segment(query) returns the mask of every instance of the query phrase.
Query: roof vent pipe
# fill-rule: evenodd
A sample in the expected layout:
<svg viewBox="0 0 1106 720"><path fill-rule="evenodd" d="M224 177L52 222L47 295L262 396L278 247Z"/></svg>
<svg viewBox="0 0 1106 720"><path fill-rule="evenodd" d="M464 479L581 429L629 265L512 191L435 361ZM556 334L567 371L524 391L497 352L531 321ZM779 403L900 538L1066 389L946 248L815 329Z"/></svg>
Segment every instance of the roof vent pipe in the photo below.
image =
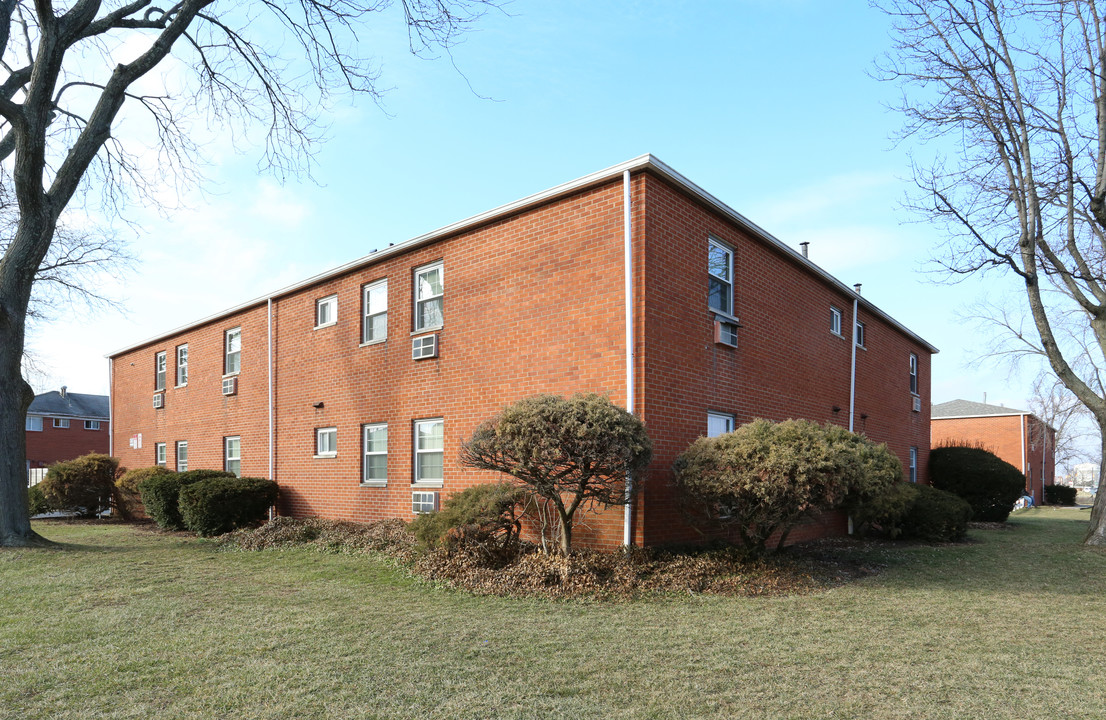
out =
<svg viewBox="0 0 1106 720"><path fill-rule="evenodd" d="M861 294L862 283L857 283L855 284L854 285L854 290L858 296Z"/></svg>
<svg viewBox="0 0 1106 720"><path fill-rule="evenodd" d="M809 242L801 242L800 245L803 258L809 258Z"/></svg>
<svg viewBox="0 0 1106 720"><path fill-rule="evenodd" d="M60 391L60 397L63 399L67 399L67 386L61 386Z"/></svg>

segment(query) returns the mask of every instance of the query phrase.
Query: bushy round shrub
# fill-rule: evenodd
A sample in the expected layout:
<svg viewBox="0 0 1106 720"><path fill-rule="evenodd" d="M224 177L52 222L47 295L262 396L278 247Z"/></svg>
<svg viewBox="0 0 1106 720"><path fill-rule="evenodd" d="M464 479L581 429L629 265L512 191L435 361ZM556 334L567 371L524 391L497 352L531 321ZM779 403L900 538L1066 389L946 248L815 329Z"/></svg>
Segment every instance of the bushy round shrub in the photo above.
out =
<svg viewBox="0 0 1106 720"><path fill-rule="evenodd" d="M491 558L505 558L517 550L521 526L518 509L526 499L525 491L507 482L477 485L453 494L443 502L443 508L439 511L419 515L409 526L422 547L430 549L441 547L449 549L460 547L476 550Z"/></svg>
<svg viewBox="0 0 1106 720"><path fill-rule="evenodd" d="M278 485L271 480L259 478L239 478L233 477L214 477L186 485L180 489L179 498L180 516L188 529L202 536L213 536L258 523L266 519L267 511L277 501Z"/></svg>
<svg viewBox="0 0 1106 720"><path fill-rule="evenodd" d="M1025 476L1016 468L987 450L971 447L954 446L934 448L931 452L929 464L930 482L934 488L951 492L967 501L973 511L972 519L977 521L1004 522L1012 510L1014 502L1025 492Z"/></svg>
<svg viewBox="0 0 1106 720"><path fill-rule="evenodd" d="M51 510L40 483L28 488L28 505L29 515L33 516L46 513Z"/></svg>
<svg viewBox="0 0 1106 720"><path fill-rule="evenodd" d="M214 478L234 478L234 473L218 470L198 469L179 473L155 474L141 481L138 486L142 502L148 515L163 529L172 530L182 530L187 529L179 508L179 496L182 488L201 481Z"/></svg>
<svg viewBox="0 0 1106 720"><path fill-rule="evenodd" d="M125 472L115 481L116 497L116 504L124 519L131 519L142 507L139 486L145 480L156 475L176 475L174 471L162 466L150 466L152 467L139 468Z"/></svg>
<svg viewBox="0 0 1106 720"><path fill-rule="evenodd" d="M1077 491L1076 488L1062 485L1046 485L1044 488L1044 497L1047 504L1070 506L1075 505Z"/></svg>
<svg viewBox="0 0 1106 720"><path fill-rule="evenodd" d="M960 540L965 536L968 522L972 515L972 509L966 501L952 493L924 485L914 485L918 496L903 521L903 533L905 537L931 542L951 542Z"/></svg>
<svg viewBox="0 0 1106 720"><path fill-rule="evenodd" d="M863 535L872 534L891 539L896 539L902 536L904 531L904 521L917 500L919 493L915 484L899 482L895 484L856 507L851 514L858 533Z"/></svg>
<svg viewBox="0 0 1106 720"><path fill-rule="evenodd" d="M70 460L52 464L40 485L46 499L52 509L80 514L86 516L94 516L110 507L116 473L119 463L118 459L103 454L92 453Z"/></svg>
<svg viewBox="0 0 1106 720"><path fill-rule="evenodd" d="M779 547L783 545L788 533L804 516L839 507L856 507L902 478L901 462L885 447L835 425L820 426L807 420L790 420L780 423L756 420L730 433L711 438L699 438L675 461L675 484L681 504L695 525L715 525L736 529L747 552L754 555L762 553L770 536L779 531Z"/></svg>

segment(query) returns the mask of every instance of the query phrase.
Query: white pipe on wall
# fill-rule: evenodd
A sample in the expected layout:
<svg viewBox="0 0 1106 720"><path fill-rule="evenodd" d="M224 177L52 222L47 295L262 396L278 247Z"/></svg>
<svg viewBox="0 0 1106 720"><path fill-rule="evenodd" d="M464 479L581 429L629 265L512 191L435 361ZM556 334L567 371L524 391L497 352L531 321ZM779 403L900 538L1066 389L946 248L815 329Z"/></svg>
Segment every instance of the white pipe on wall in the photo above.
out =
<svg viewBox="0 0 1106 720"><path fill-rule="evenodd" d="M635 410L635 392L633 288L633 276L631 192L631 179L629 170L624 170L623 175L624 229L624 277L626 356L626 411L633 414ZM633 478L627 475L626 482L627 503L624 507L624 522L623 545L628 547L632 545L632 529L633 507L632 501L633 485Z"/></svg>
<svg viewBox="0 0 1106 720"><path fill-rule="evenodd" d="M272 298L267 299L267 355L268 377L268 479L275 481L274 466L274 414L273 391L273 349L272 326ZM273 519L275 513L271 506L268 518Z"/></svg>
<svg viewBox="0 0 1106 720"><path fill-rule="evenodd" d="M852 318L852 346L851 359L850 382L849 423L848 430L854 433L855 401L856 377L857 332L858 316L858 298L854 298Z"/></svg>

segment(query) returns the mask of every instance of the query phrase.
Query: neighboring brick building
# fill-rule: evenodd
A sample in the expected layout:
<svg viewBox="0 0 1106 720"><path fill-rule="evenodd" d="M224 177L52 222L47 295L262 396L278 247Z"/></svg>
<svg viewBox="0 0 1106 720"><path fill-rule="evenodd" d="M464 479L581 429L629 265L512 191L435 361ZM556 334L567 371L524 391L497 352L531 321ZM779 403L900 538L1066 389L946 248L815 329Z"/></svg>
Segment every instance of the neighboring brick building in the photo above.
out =
<svg viewBox="0 0 1106 720"><path fill-rule="evenodd" d="M1055 479L1055 430L1030 412L958 399L936 405L932 407L931 438L933 446L962 444L983 447L1023 472L1026 477L1026 492L1032 496L1037 504L1043 503L1043 486L1053 484Z"/></svg>
<svg viewBox="0 0 1106 720"><path fill-rule="evenodd" d="M232 467L245 475L273 477L281 485L281 513L368 521L388 517L412 517L413 503L493 478L458 466L458 449L478 424L514 400L537 393L601 392L644 418L654 443L654 459L631 514L630 540L637 545L696 540L674 509L668 484L673 460L694 438L760 417L776 420L800 417L854 427L889 446L918 477L925 477L929 446L930 355L937 350L822 269L651 156L644 156L396 245L271 294L111 354L115 453L128 468L162 462L172 467ZM621 509L589 514L574 535L581 544L611 548L624 542L625 516ZM852 345L854 306L859 308L859 348ZM839 531L845 522L835 515L821 521ZM816 522L805 535L828 531Z"/></svg>
<svg viewBox="0 0 1106 720"><path fill-rule="evenodd" d="M71 459L91 452L108 453L110 445L109 396L69 393L64 385L60 390L37 395L28 410L26 421L26 453L28 469L44 468L55 462Z"/></svg>

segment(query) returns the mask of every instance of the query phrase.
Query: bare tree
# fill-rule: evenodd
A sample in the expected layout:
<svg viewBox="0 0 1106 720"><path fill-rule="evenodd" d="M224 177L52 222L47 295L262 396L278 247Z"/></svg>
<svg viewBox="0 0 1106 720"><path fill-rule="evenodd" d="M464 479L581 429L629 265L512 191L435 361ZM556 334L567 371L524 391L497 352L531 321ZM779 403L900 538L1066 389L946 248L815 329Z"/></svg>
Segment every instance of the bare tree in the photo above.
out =
<svg viewBox="0 0 1106 720"><path fill-rule="evenodd" d="M902 83L905 138L930 142L936 157L931 165L915 165L915 179L920 190L915 209L944 226L949 237L944 265L952 275L996 270L1014 275L1023 291L1032 322L1029 336L1061 382L1089 410L1100 430L1106 427L1106 401L1095 370L1106 361L1106 89L1106 28L1095 0L878 0L875 4L891 16L895 28L896 46L880 66L881 76ZM1086 543L1106 545L1106 492L1096 498ZM1086 361L1065 340L1068 320L1087 332Z"/></svg>
<svg viewBox="0 0 1106 720"><path fill-rule="evenodd" d="M196 181L200 164L194 120L202 119L246 133L259 124L265 128L263 165L280 175L309 167L314 143L321 138L323 110L334 93L354 92L378 97L377 72L357 40L369 20L391 7L404 22L412 51L419 53L450 47L496 0L263 0L239 3L189 0L159 6L150 0L75 0L56 4L48 0L0 0L0 170L14 197L19 215L0 259L0 545L20 545L44 542L30 528L26 499L24 417L34 393L20 374L28 310L36 280L51 268L49 259L63 213L76 204L117 211L132 196L151 202L158 179L168 170L180 182ZM142 146L128 142L127 130L136 117L148 134ZM159 84L154 69L170 67L182 81ZM155 147L152 157L143 146Z"/></svg>
<svg viewBox="0 0 1106 720"><path fill-rule="evenodd" d="M1041 446L1047 452L1052 451L1057 475L1071 473L1076 464L1089 461L1096 455L1089 447L1090 442L1101 442L1093 428L1088 426L1088 421L1092 419L1091 414L1084 405L1051 374L1042 372L1034 380L1033 393L1029 400L1029 410L1045 424L1033 424L1029 439L1031 450ZM1038 475L1044 479L1043 467ZM1050 428L1055 432L1049 433L1046 428Z"/></svg>

